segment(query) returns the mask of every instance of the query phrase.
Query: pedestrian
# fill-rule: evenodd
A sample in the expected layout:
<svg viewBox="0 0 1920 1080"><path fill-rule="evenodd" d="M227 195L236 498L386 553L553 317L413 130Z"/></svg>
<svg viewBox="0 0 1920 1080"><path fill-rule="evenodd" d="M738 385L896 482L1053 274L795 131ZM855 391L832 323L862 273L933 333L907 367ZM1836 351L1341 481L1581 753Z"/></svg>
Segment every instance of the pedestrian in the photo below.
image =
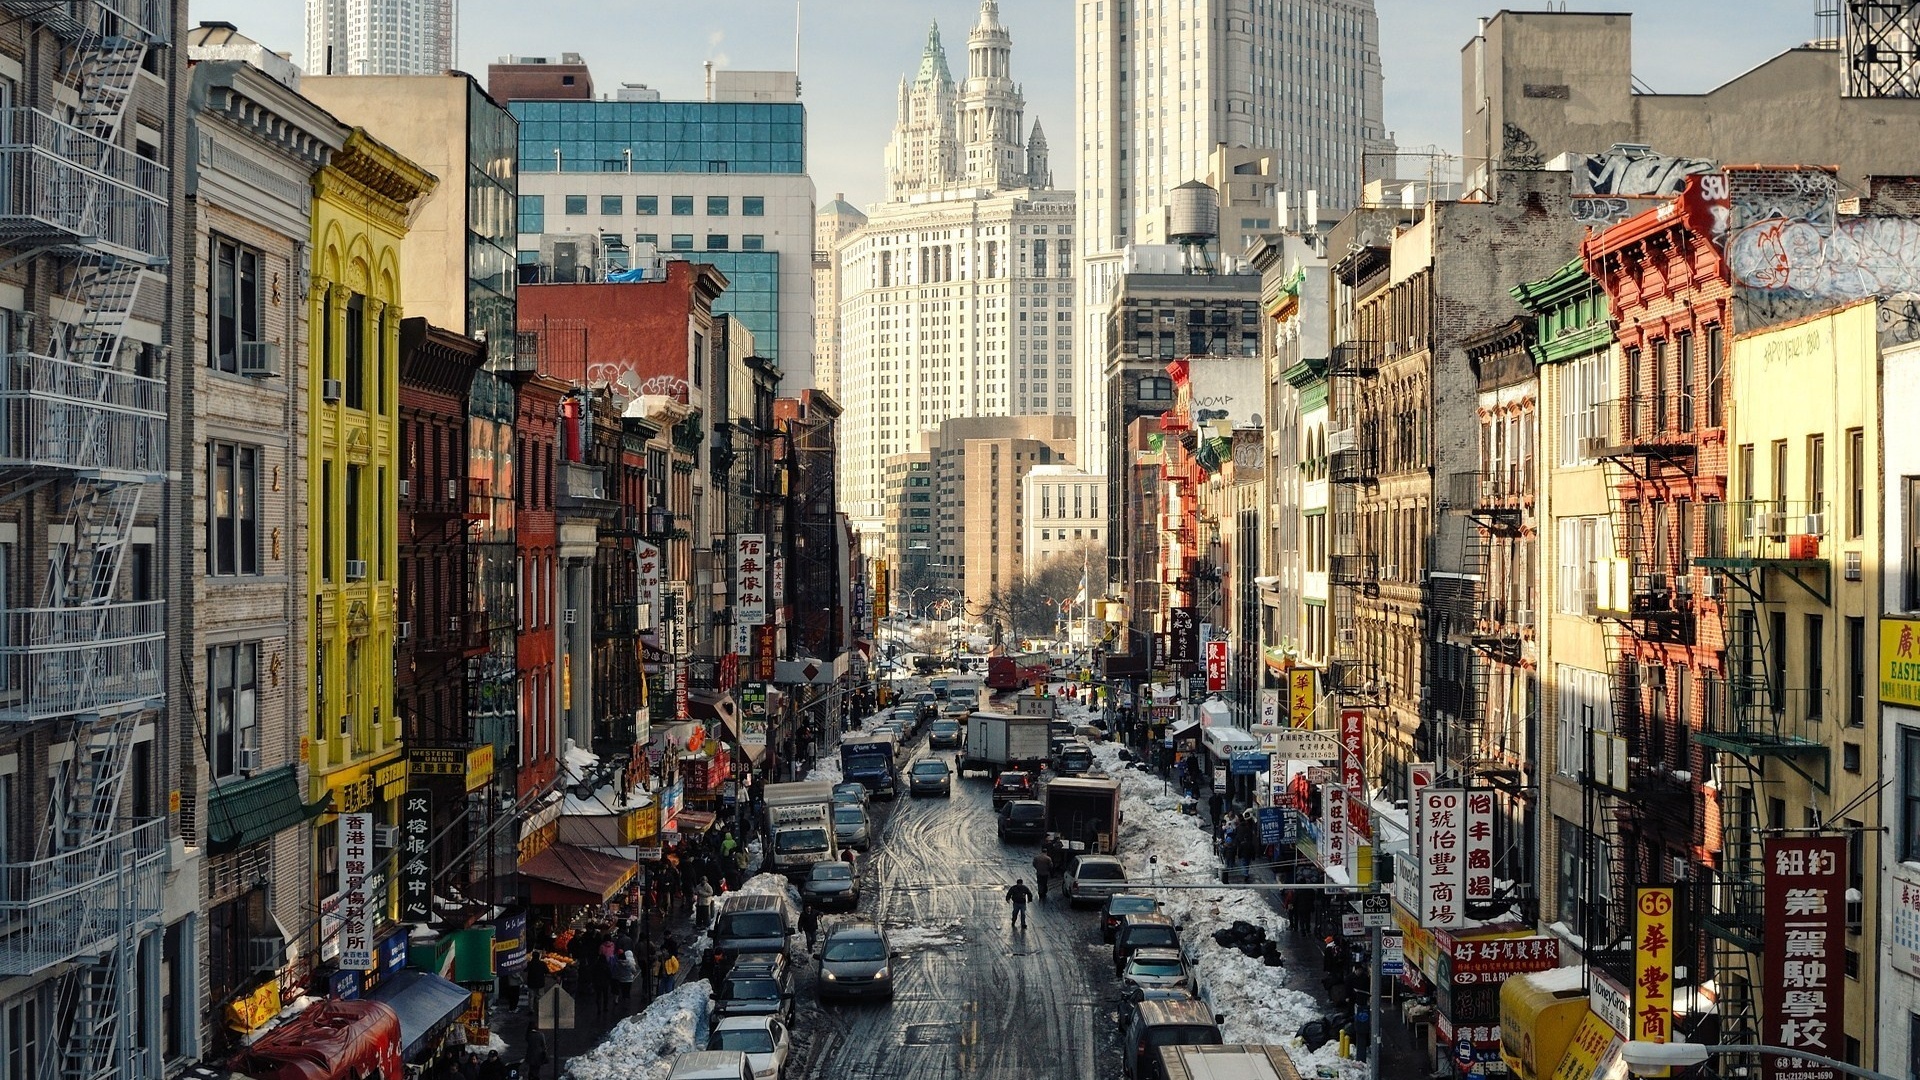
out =
<svg viewBox="0 0 1920 1080"><path fill-rule="evenodd" d="M853 872L857 875L859 871L858 858L857 854L853 847L849 846L842 849L842 860L853 868Z"/></svg>
<svg viewBox="0 0 1920 1080"><path fill-rule="evenodd" d="M612 990L611 973L607 957L597 950L584 962L580 978L580 985L585 997L593 1003L596 1017L604 1018L611 1009Z"/></svg>
<svg viewBox="0 0 1920 1080"><path fill-rule="evenodd" d="M480 1066L478 1075L480 1080L506 1080L507 1074L505 1062L501 1058L498 1050L490 1051L486 1062Z"/></svg>
<svg viewBox="0 0 1920 1080"><path fill-rule="evenodd" d="M641 998L640 1003L643 1008L652 1001L655 993L656 953L654 944L650 936L643 935L637 943L636 954L636 968L639 978Z"/></svg>
<svg viewBox="0 0 1920 1080"><path fill-rule="evenodd" d="M805 938L807 951L810 955L814 948L819 926L819 912L816 907L809 905L804 908L799 920L799 926Z"/></svg>
<svg viewBox="0 0 1920 1080"><path fill-rule="evenodd" d="M1222 793L1216 791L1208 797L1208 804L1211 822L1221 822L1224 808L1224 798Z"/></svg>
<svg viewBox="0 0 1920 1080"><path fill-rule="evenodd" d="M1033 898L1033 893L1022 880L1018 880L1006 890L1006 897L1013 907L1010 919L1010 929L1016 927L1024 931L1027 927L1026 906Z"/></svg>
<svg viewBox="0 0 1920 1080"><path fill-rule="evenodd" d="M544 1034L536 1027L528 1030L525 1060L528 1080L541 1080L549 1057Z"/></svg>
<svg viewBox="0 0 1920 1080"><path fill-rule="evenodd" d="M1045 850L1041 850L1033 857L1032 864L1036 877L1036 883L1038 898L1043 903L1047 897L1049 880L1054 868L1053 861Z"/></svg>
<svg viewBox="0 0 1920 1080"><path fill-rule="evenodd" d="M610 977L612 997L618 1011L623 1012L630 1007L633 987L638 975L637 961L634 952L628 949L617 952L610 966Z"/></svg>
<svg viewBox="0 0 1920 1080"><path fill-rule="evenodd" d="M677 952L668 947L663 949L658 965L658 980L659 994L664 995L672 991L676 978L681 966Z"/></svg>
<svg viewBox="0 0 1920 1080"><path fill-rule="evenodd" d="M481 1065L480 1057L477 1050L469 1050L460 1060L458 1068L462 1080L479 1080Z"/></svg>
<svg viewBox="0 0 1920 1080"><path fill-rule="evenodd" d="M714 885L706 878L702 877L698 882L695 889L696 901L696 925L705 926L711 922L713 901L715 893Z"/></svg>

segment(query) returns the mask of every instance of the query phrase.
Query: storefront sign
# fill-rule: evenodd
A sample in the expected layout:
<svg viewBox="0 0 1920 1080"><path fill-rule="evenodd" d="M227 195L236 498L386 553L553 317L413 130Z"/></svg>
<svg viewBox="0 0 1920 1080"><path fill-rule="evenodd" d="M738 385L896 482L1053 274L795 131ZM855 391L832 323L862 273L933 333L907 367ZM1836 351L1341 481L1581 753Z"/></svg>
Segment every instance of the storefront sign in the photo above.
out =
<svg viewBox="0 0 1920 1080"><path fill-rule="evenodd" d="M432 798L429 790L416 788L403 793L400 802L400 835L395 880L398 893L398 921L405 923L426 923L432 920L431 889L432 874L430 858L432 819Z"/></svg>
<svg viewBox="0 0 1920 1080"><path fill-rule="evenodd" d="M1268 847L1296 842L1297 834L1294 816L1290 808L1280 807L1261 807L1257 812L1262 844Z"/></svg>
<svg viewBox="0 0 1920 1080"><path fill-rule="evenodd" d="M769 600L774 616L773 622L775 626L783 625L787 622L786 587L786 563L784 557L776 555L771 561ZM765 681L771 681L772 675L770 673L763 677Z"/></svg>
<svg viewBox="0 0 1920 1080"><path fill-rule="evenodd" d="M1635 976L1632 1030L1628 1033L1632 1040L1664 1043L1670 1040L1673 1005L1673 958L1676 921L1674 889L1653 887L1637 889L1635 905ZM1670 1067L1641 1070L1643 1076L1670 1076Z"/></svg>
<svg viewBox="0 0 1920 1080"><path fill-rule="evenodd" d="M1323 809L1325 816L1321 826L1323 865L1328 870L1338 868L1344 872L1347 865L1347 852L1349 841L1348 793L1340 786L1330 784L1323 790Z"/></svg>
<svg viewBox="0 0 1920 1080"><path fill-rule="evenodd" d="M1280 724L1280 691L1275 688L1262 688L1259 693L1259 724L1265 726L1274 726Z"/></svg>
<svg viewBox="0 0 1920 1080"><path fill-rule="evenodd" d="M1920 976L1920 870L1903 863L1897 864L1892 874L1889 902L1891 910L1891 958L1895 968L1910 975Z"/></svg>
<svg viewBox="0 0 1920 1080"><path fill-rule="evenodd" d="M342 813L338 819L339 883L343 895L341 907L342 919L339 937L339 967L344 970L366 971L373 967L369 887L372 869L373 845L371 813Z"/></svg>
<svg viewBox="0 0 1920 1080"><path fill-rule="evenodd" d="M1222 639L1208 640L1205 647L1206 661L1206 690L1212 694L1226 690L1228 678L1228 642Z"/></svg>
<svg viewBox="0 0 1920 1080"><path fill-rule="evenodd" d="M1623 1035L1632 1029L1632 1002L1629 992L1603 973L1590 970L1592 982L1589 997L1589 1006L1598 1017L1605 1022L1613 1032Z"/></svg>
<svg viewBox="0 0 1920 1080"><path fill-rule="evenodd" d="M1471 790L1466 793L1463 894L1468 902L1492 901L1494 892L1493 846L1493 792L1485 790Z"/></svg>
<svg viewBox="0 0 1920 1080"><path fill-rule="evenodd" d="M1836 961L1845 946L1846 839L1839 837L1770 837L1763 840L1765 936L1763 985L1773 992L1764 995L1762 1043L1831 1058L1843 1056L1844 984L1843 967ZM1775 1056L1766 1059L1772 1080L1839 1080L1840 1072L1795 1057Z"/></svg>
<svg viewBox="0 0 1920 1080"><path fill-rule="evenodd" d="M758 681L763 683L772 681L775 675L778 648L777 643L778 626L769 624L758 627L756 651Z"/></svg>
<svg viewBox="0 0 1920 1080"><path fill-rule="evenodd" d="M1498 984L1517 974L1551 970L1559 966L1559 938L1547 936L1523 936L1480 940L1452 940L1446 949L1454 984L1460 986Z"/></svg>
<svg viewBox="0 0 1920 1080"><path fill-rule="evenodd" d="M875 621L887 618L890 613L890 583L889 565L886 559L875 559L874 564L875 586L872 601L872 615Z"/></svg>
<svg viewBox="0 0 1920 1080"><path fill-rule="evenodd" d="M637 573L637 600L639 607L639 624L636 629L643 633L656 630L659 622L660 585L663 561L661 548L643 540L637 540L635 550Z"/></svg>
<svg viewBox="0 0 1920 1080"><path fill-rule="evenodd" d="M1879 699L1886 703L1920 707L1920 620L1882 619L1880 623L1879 680Z"/></svg>
<svg viewBox="0 0 1920 1080"><path fill-rule="evenodd" d="M764 534L747 533L736 535L734 549L735 605L734 613L735 621L751 625L760 625L767 620L770 570L770 555Z"/></svg>
<svg viewBox="0 0 1920 1080"><path fill-rule="evenodd" d="M1270 760L1268 755L1261 751L1246 751L1236 750L1231 753L1228 772L1232 775L1257 775L1268 770Z"/></svg>
<svg viewBox="0 0 1920 1080"><path fill-rule="evenodd" d="M228 1029L244 1035L254 1031L276 1017L283 1007L279 978L269 978L260 986L228 1003L226 1011Z"/></svg>
<svg viewBox="0 0 1920 1080"><path fill-rule="evenodd" d="M1199 646L1198 625L1195 611L1191 606L1174 607L1169 610L1169 635L1167 661L1174 664L1193 664L1199 662Z"/></svg>
<svg viewBox="0 0 1920 1080"><path fill-rule="evenodd" d="M483 1046L491 1042L491 1032L487 1023L487 994L483 991L472 991L468 1008L462 1015L459 1021L465 1028L468 1046Z"/></svg>
<svg viewBox="0 0 1920 1080"><path fill-rule="evenodd" d="M1254 728L1253 733L1261 739L1263 749L1284 761L1309 761L1330 763L1339 760L1341 749L1339 742L1332 733L1297 728L1261 725Z"/></svg>
<svg viewBox="0 0 1920 1080"><path fill-rule="evenodd" d="M1426 787L1418 796L1419 826L1417 851L1421 868L1419 924L1428 928L1455 928L1465 923L1463 896L1465 869L1464 863L1465 793L1459 789Z"/></svg>
<svg viewBox="0 0 1920 1080"><path fill-rule="evenodd" d="M1551 1080L1594 1080L1601 1061L1611 1049L1621 1042L1619 1034L1612 1029L1597 1014L1589 1012L1582 1020L1552 1076Z"/></svg>
<svg viewBox="0 0 1920 1080"><path fill-rule="evenodd" d="M1301 728L1311 728L1316 704L1315 683L1315 669L1296 666L1289 674L1289 717L1292 725Z"/></svg>
<svg viewBox="0 0 1920 1080"><path fill-rule="evenodd" d="M1340 756L1339 760L1341 784L1351 792L1364 796L1365 786L1365 712L1358 709L1343 709L1340 714Z"/></svg>

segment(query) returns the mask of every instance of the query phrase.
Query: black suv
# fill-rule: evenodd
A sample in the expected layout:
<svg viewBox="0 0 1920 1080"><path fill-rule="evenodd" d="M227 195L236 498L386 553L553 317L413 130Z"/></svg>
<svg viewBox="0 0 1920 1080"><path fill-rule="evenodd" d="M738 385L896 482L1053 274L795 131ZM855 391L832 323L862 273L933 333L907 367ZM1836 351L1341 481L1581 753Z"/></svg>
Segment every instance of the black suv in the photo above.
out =
<svg viewBox="0 0 1920 1080"><path fill-rule="evenodd" d="M784 953L744 953L737 956L727 975L713 983L711 1013L716 1018L738 1015L772 1015L784 1024L791 1024L794 1011L793 980L791 969Z"/></svg>
<svg viewBox="0 0 1920 1080"><path fill-rule="evenodd" d="M1140 948L1162 948L1179 949L1181 944L1177 927L1168 916L1156 913L1125 914L1116 929L1112 952L1116 974L1120 973L1131 954Z"/></svg>
<svg viewBox="0 0 1920 1080"><path fill-rule="evenodd" d="M1045 836L1045 808L1043 803L1029 799L1017 799L1003 804L999 809L997 829L999 839L1003 841L1012 840L1040 841Z"/></svg>
<svg viewBox="0 0 1920 1080"><path fill-rule="evenodd" d="M785 950L789 937L797 928L798 914L785 896L763 893L731 893L722 900L710 931L712 945L708 953L707 977L717 979L725 975L736 956L752 953L779 953Z"/></svg>

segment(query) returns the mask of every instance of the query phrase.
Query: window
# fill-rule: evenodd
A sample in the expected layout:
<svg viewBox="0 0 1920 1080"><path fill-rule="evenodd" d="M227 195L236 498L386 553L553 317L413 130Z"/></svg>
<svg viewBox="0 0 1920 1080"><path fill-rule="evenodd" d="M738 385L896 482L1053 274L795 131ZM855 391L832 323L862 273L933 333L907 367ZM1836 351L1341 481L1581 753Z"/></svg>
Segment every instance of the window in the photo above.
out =
<svg viewBox="0 0 1920 1080"><path fill-rule="evenodd" d="M517 231L524 233L539 233L544 231L544 196L536 195L519 195L518 200L518 216Z"/></svg>
<svg viewBox="0 0 1920 1080"><path fill-rule="evenodd" d="M1901 814L1899 843L1899 858L1903 861L1920 861L1920 730L1900 725L1898 732L1901 792Z"/></svg>
<svg viewBox="0 0 1920 1080"><path fill-rule="evenodd" d="M1676 402L1677 426L1680 431L1691 432L1694 427L1694 335L1688 331L1676 336L1677 368L1677 395Z"/></svg>
<svg viewBox="0 0 1920 1080"><path fill-rule="evenodd" d="M345 558L349 563L362 560L362 534L366 531L368 524L363 518L362 494L364 466L350 464L346 467L345 500L344 514L345 522Z"/></svg>
<svg viewBox="0 0 1920 1080"><path fill-rule="evenodd" d="M360 409L365 408L366 358L366 338L365 297L357 293L350 295L347 305L344 374L344 403L347 408Z"/></svg>
<svg viewBox="0 0 1920 1080"><path fill-rule="evenodd" d="M588 199L586 195L565 195L564 211L566 215L585 215L587 211L587 205Z"/></svg>
<svg viewBox="0 0 1920 1080"><path fill-rule="evenodd" d="M216 237L213 242L210 292L209 365L229 373L238 372L240 344L261 341L264 305L261 284L261 253L226 239Z"/></svg>
<svg viewBox="0 0 1920 1080"><path fill-rule="evenodd" d="M760 234L743 234L741 248L750 251L764 250L764 236Z"/></svg>
<svg viewBox="0 0 1920 1080"><path fill-rule="evenodd" d="M242 749L258 746L255 737L258 643L244 643L214 647L209 653L207 720L210 775L216 780L240 775L242 769Z"/></svg>
<svg viewBox="0 0 1920 1080"><path fill-rule="evenodd" d="M1789 453L1787 440L1774 440L1771 449L1771 476L1772 486L1771 495L1775 505L1775 513L1785 513L1788 487L1788 471Z"/></svg>
<svg viewBox="0 0 1920 1080"><path fill-rule="evenodd" d="M1809 435L1807 441L1807 513L1812 514L1825 512L1825 448L1823 435Z"/></svg>
<svg viewBox="0 0 1920 1080"><path fill-rule="evenodd" d="M743 196L741 200L741 211L743 216L750 216L759 217L765 215L765 198L758 196Z"/></svg>
<svg viewBox="0 0 1920 1080"><path fill-rule="evenodd" d="M706 249L712 251L723 251L729 249L729 237L725 234L709 234L706 238Z"/></svg>
<svg viewBox="0 0 1920 1080"><path fill-rule="evenodd" d="M1846 619L1847 677L1848 708L1847 723L1853 727L1864 727L1866 713L1865 678L1866 627L1864 618L1850 617Z"/></svg>
<svg viewBox="0 0 1920 1080"><path fill-rule="evenodd" d="M1904 518L1902 526L1904 532L1903 609L1909 611L1920 610L1920 477L1907 476L1901 478Z"/></svg>
<svg viewBox="0 0 1920 1080"><path fill-rule="evenodd" d="M1718 427L1724 424L1724 337L1722 328L1718 323L1707 327L1706 355L1707 409L1706 422L1708 426Z"/></svg>
<svg viewBox="0 0 1920 1080"><path fill-rule="evenodd" d="M690 196L671 196L671 213L675 216L691 216L694 212L694 197Z"/></svg>
<svg viewBox="0 0 1920 1080"><path fill-rule="evenodd" d="M620 195L601 195L600 200L600 215L605 216L622 216L624 207L624 197Z"/></svg>
<svg viewBox="0 0 1920 1080"><path fill-rule="evenodd" d="M652 195L635 196L635 214L641 216L654 216L658 214L658 196Z"/></svg>
<svg viewBox="0 0 1920 1080"><path fill-rule="evenodd" d="M672 234L671 239L671 249L678 251L689 251L694 250L694 237L690 234Z"/></svg>
<svg viewBox="0 0 1920 1080"><path fill-rule="evenodd" d="M1578 777L1587 769L1592 734L1613 731L1609 674L1557 664L1559 694L1557 732L1557 771L1565 776Z"/></svg>
<svg viewBox="0 0 1920 1080"><path fill-rule="evenodd" d="M208 573L216 575L255 575L260 573L258 510L259 449L253 447L215 441L209 448L209 504Z"/></svg>
<svg viewBox="0 0 1920 1080"><path fill-rule="evenodd" d="M1604 516L1563 517L1559 521L1557 609L1565 615L1591 616L1597 603L1600 575L1605 572L1600 561L1614 556L1611 519Z"/></svg>
<svg viewBox="0 0 1920 1080"><path fill-rule="evenodd" d="M658 234L654 233L635 233L635 240L637 244L658 246Z"/></svg>
<svg viewBox="0 0 1920 1080"><path fill-rule="evenodd" d="M1865 477L1864 436L1862 428L1847 430L1846 468L1847 472L1848 504L1846 509L1845 534L1850 540L1862 537L1864 529Z"/></svg>
<svg viewBox="0 0 1920 1080"><path fill-rule="evenodd" d="M1142 402L1157 401L1171 401L1174 397L1172 379L1161 376L1143 376L1137 384L1137 399Z"/></svg>
<svg viewBox="0 0 1920 1080"><path fill-rule="evenodd" d="M731 208L731 199L727 196L707 196L706 201L706 214L710 216L726 216L730 214Z"/></svg>
<svg viewBox="0 0 1920 1080"><path fill-rule="evenodd" d="M1755 447L1751 444L1743 444L1738 447L1735 477L1737 498L1757 502L1758 498L1754 488L1755 482Z"/></svg>
<svg viewBox="0 0 1920 1080"><path fill-rule="evenodd" d="M1813 721L1824 719L1824 616L1817 614L1807 614L1804 621L1805 679L1807 699L1806 718Z"/></svg>
<svg viewBox="0 0 1920 1080"><path fill-rule="evenodd" d="M1562 368L1560 403L1561 464L1570 466L1588 463L1591 459L1586 454L1587 440L1604 438L1610 431L1605 412L1612 391L1609 381L1608 355L1603 351L1570 362Z"/></svg>

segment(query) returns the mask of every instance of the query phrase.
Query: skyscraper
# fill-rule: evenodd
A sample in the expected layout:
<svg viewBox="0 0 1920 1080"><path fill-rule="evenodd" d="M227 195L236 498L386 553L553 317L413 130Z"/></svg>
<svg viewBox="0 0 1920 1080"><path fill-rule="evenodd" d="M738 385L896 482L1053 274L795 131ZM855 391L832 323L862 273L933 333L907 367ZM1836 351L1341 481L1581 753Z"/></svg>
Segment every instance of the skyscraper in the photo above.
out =
<svg viewBox="0 0 1920 1080"><path fill-rule="evenodd" d="M457 26L457 0L306 0L307 32L306 72L315 75L403 75L440 74L453 67L454 43Z"/></svg>
<svg viewBox="0 0 1920 1080"><path fill-rule="evenodd" d="M1086 447L1105 444L1101 330L1121 248L1142 238L1176 186L1208 176L1209 155L1219 146L1271 150L1278 166L1274 190L1297 219L1311 190L1322 206L1339 210L1357 203L1364 176L1384 170L1385 158L1363 165L1363 154L1393 149L1382 120L1378 23L1373 0L1197 0L1179 5L1131 0L1095 0L1078 5L1076 106L1079 119L1078 190L1081 243L1077 412L1082 455L1092 469L1101 468L1106 456Z"/></svg>

